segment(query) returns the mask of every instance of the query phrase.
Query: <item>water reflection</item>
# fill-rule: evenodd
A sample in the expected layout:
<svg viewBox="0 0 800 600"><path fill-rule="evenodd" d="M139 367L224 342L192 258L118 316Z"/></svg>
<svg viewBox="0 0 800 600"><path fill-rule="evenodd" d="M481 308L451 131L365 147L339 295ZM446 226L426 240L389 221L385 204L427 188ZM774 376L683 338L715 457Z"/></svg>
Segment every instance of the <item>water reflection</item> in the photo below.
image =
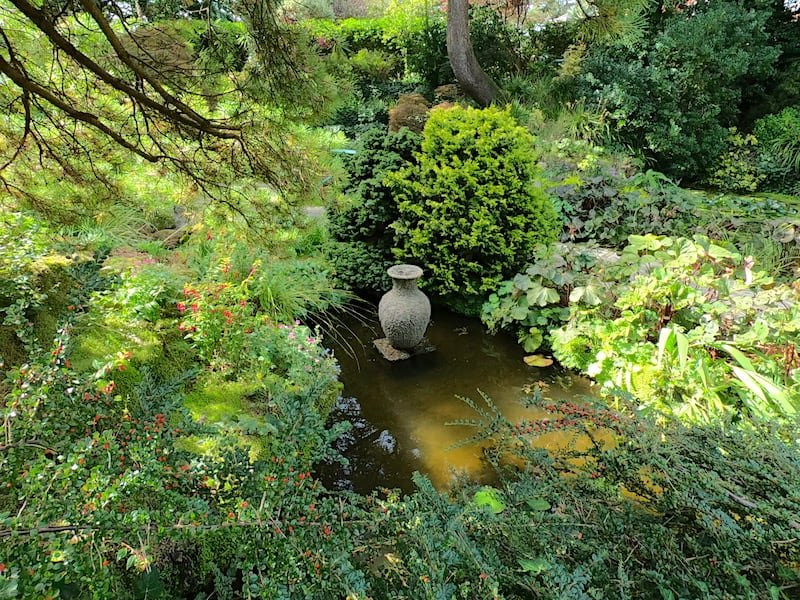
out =
<svg viewBox="0 0 800 600"><path fill-rule="evenodd" d="M379 329L349 322L352 331L346 334L348 344L355 349L355 357L340 345L332 346L342 368L343 396L332 418L350 421L354 427L337 442L337 448L349 461L349 466L324 465L319 469L322 477L332 489L351 489L365 494L380 487L398 487L406 491L412 491L411 475L415 470L427 474L437 487L444 488L459 471L479 480L488 476L479 447L448 448L475 432L464 426L446 426L447 422L476 418L476 413L457 396L466 396L482 404L478 390L483 390L508 418L534 418L542 415L519 404L524 388L541 380L550 384L549 396L557 401L588 395L591 389L587 382L554 368L529 367L523 363L524 353L513 338L505 335L490 336L479 321L435 310L427 337L437 349L432 353L415 356L405 361L390 363L379 356L371 344ZM556 432L545 435L539 442L546 447L567 443Z"/></svg>

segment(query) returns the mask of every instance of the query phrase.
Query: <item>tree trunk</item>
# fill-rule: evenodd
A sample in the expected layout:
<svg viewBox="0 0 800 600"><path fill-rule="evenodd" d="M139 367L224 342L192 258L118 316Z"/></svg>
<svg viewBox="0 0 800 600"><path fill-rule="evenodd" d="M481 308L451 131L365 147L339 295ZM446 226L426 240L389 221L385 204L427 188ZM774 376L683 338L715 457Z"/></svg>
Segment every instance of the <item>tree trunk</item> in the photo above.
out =
<svg viewBox="0 0 800 600"><path fill-rule="evenodd" d="M482 106L487 106L493 102L498 93L498 87L490 77L483 71L474 54L469 32L469 0L448 0L447 49L451 66L457 80L464 92Z"/></svg>

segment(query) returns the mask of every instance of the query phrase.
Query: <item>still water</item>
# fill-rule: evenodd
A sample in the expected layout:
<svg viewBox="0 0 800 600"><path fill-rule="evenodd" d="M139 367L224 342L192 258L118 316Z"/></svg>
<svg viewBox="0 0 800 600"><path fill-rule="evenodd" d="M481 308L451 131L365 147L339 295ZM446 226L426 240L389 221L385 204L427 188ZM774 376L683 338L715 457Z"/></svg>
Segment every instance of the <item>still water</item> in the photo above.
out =
<svg viewBox="0 0 800 600"><path fill-rule="evenodd" d="M569 400L592 394L589 383L560 369L528 367L523 361L524 353L514 338L503 334L489 335L480 322L435 309L426 337L436 350L393 363L382 358L371 344L374 339L382 336L376 320L370 323L346 322L337 332L344 338L331 346L342 368L343 394L332 419L349 421L354 427L337 441L337 449L349 460L349 465L320 465L319 473L330 489L350 489L364 494L381 487L399 488L412 492L411 474L416 471L426 474L438 488L445 488L458 472L478 480L489 477L480 446L471 446L452 449L452 445L470 436L475 431L468 427L447 425L451 421L477 418L476 413L458 397L468 397L482 405L479 390L485 393L504 414L511 419L545 416L520 404L524 388L539 381L549 384L548 396L554 400ZM536 444L545 447L568 443L562 432L552 432L538 440Z"/></svg>

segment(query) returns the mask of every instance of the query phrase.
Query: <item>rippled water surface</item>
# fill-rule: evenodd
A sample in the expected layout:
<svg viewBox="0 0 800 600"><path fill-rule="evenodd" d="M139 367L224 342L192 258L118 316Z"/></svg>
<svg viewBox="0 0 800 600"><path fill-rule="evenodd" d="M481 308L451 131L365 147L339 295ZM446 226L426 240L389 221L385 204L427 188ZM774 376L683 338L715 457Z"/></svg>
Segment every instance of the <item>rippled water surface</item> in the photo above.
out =
<svg viewBox="0 0 800 600"><path fill-rule="evenodd" d="M398 487L406 491L412 490L411 476L414 471L425 472L439 488L446 487L456 472L464 472L478 480L488 475L481 458L481 448L474 446L448 449L455 443L469 436L472 430L466 427L445 425L450 421L475 418L475 412L456 396L466 396L482 403L478 390L484 391L509 418L543 416L519 404L523 388L538 381L546 381L550 386L548 395L555 400L572 399L592 393L588 383L559 369L528 367L523 361L524 352L511 336L487 334L479 321L435 310L426 337L437 350L392 363L382 358L371 344L376 337L383 337L376 322L368 326L352 322L338 329L351 349L346 352L342 343L332 346L342 368L343 397L332 418L351 421L353 429L337 441L337 446L350 462L349 466L323 465L320 470L324 481L333 489L351 489L363 493L382 487ZM545 447L568 443L564 433L554 432L544 436L536 443Z"/></svg>

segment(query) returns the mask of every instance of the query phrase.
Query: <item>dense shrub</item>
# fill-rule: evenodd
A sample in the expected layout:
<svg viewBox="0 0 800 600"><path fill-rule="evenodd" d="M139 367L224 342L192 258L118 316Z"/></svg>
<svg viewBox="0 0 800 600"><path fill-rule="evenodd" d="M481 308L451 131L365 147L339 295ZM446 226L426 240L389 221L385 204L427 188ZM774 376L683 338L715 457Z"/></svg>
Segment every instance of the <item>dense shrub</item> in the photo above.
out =
<svg viewBox="0 0 800 600"><path fill-rule="evenodd" d="M328 123L339 128L349 137L356 137L377 126L382 125L388 126L388 107L386 101L370 93L366 94L357 88L352 94L339 104Z"/></svg>
<svg viewBox="0 0 800 600"><path fill-rule="evenodd" d="M376 295L391 288L391 282L386 270L393 264L391 253L384 248L362 241L333 241L327 250L329 259L334 270L334 275L337 282L346 288L369 294Z"/></svg>
<svg viewBox="0 0 800 600"><path fill-rule="evenodd" d="M470 8L470 34L476 56L482 67L490 76L499 79L526 72L534 61L534 52L529 38L524 31L510 24L496 11L488 7L475 6ZM446 39L446 21L443 15L432 15L424 22L424 26L409 35L406 42L407 69L421 78L431 89L455 81L447 54Z"/></svg>
<svg viewBox="0 0 800 600"><path fill-rule="evenodd" d="M726 191L753 192L757 190L765 178L760 168L758 158L759 142L755 135L744 135L734 127L729 129L726 152L722 154L708 179L708 183L717 188Z"/></svg>
<svg viewBox="0 0 800 600"><path fill-rule="evenodd" d="M400 131L403 128L407 128L413 132L420 133L423 129L429 113L429 105L426 99L420 93L400 95L396 105L389 110L389 131L394 132Z"/></svg>
<svg viewBox="0 0 800 600"><path fill-rule="evenodd" d="M629 235L649 233L664 235L679 234L698 225L694 209L697 203L690 193L674 185L663 175L650 171L646 173L627 176L607 168L599 168L583 172L579 170L563 175L556 175L546 188L565 224L561 237L565 241L580 241L593 240L602 245L616 247L624 244Z"/></svg>
<svg viewBox="0 0 800 600"><path fill-rule="evenodd" d="M739 115L743 89L749 81L761 81L771 76L781 49L763 28L772 11L767 8L751 9L735 2L697 3L695 8L672 14L663 19L655 35L645 37L637 47L629 48L596 46L588 50L580 77L586 98L607 109L612 117L618 139L627 146L640 149L666 174L697 181L706 174L713 160L723 153L728 127L736 124Z"/></svg>
<svg viewBox="0 0 800 600"><path fill-rule="evenodd" d="M312 586L320 594L344 595L364 589L363 578L349 562L349 534L333 517L336 504L309 472L315 462L327 458L335 432L324 429L327 410L339 391L336 364L313 330L294 321L279 325L272 319L290 319L334 297L319 292L310 268L274 259L262 269L252 247L202 233L202 243L186 245L192 260L163 263L141 252L115 250L102 268L117 274L95 282L99 266L73 274L79 284L69 287L56 340L30 349L27 364L10 369L0 413L7 436L0 450L0 470L4 473L0 499L0 597L155 598L247 596L257 589L274 598L296 585ZM52 252L52 239L37 241L37 254ZM306 285L288 293L286 282L294 278Z"/></svg>
<svg viewBox="0 0 800 600"><path fill-rule="evenodd" d="M652 170L641 172L630 159L609 154L606 149L586 142L563 139L554 142L536 140L543 153L539 162L545 172L542 182L564 222L561 241L593 241L605 247L622 247L630 235L651 234L673 236L700 233L715 239L729 241L759 258L778 278L794 278L789 258L797 254L795 229L798 223L797 212L791 200L787 201L778 198L701 192L680 187L663 174ZM754 160L741 170L748 174L748 181L760 180L764 162ZM738 177L739 171L731 169L731 177Z"/></svg>
<svg viewBox="0 0 800 600"><path fill-rule="evenodd" d="M406 129L396 133L388 133L380 128L373 128L361 137L355 154L346 160L345 167L349 178L344 188L348 196L329 208L329 220L331 236L339 243L331 245L329 252L338 279L352 289L375 292L385 290L389 282L384 270L392 258L391 249L394 245L394 233L390 226L399 216L396 199L387 179L388 174L416 161L415 154L420 146L420 136Z"/></svg>
<svg viewBox="0 0 800 600"><path fill-rule="evenodd" d="M408 46L406 62L408 71L417 76L431 89L453 82L454 78L447 54L446 45L446 22L442 17L432 16L424 21L423 27L408 36Z"/></svg>
<svg viewBox="0 0 800 600"><path fill-rule="evenodd" d="M362 49L350 57L349 62L357 76L369 82L375 81L380 82L384 82L399 74L399 70L400 64L398 58L394 56L381 51Z"/></svg>
<svg viewBox="0 0 800 600"><path fill-rule="evenodd" d="M434 109L425 127L418 166L408 167L389 176L399 205L399 219L395 225L398 238L398 258L418 263L428 270L427 284L434 293L474 296L492 289L516 267L524 263L536 245L554 240L557 234L558 219L550 201L542 189L535 185L536 169L532 135L514 121L508 110L454 107L449 109Z"/></svg>
<svg viewBox="0 0 800 600"><path fill-rule="evenodd" d="M393 55L403 56L405 45L404 37L420 29L423 24L423 19L412 19L403 23L403 28L398 27L394 20L388 16L381 18L349 18L338 21L322 19L314 19L304 20L300 25L325 50L338 46L348 53L354 54L362 50L378 51Z"/></svg>
<svg viewBox="0 0 800 600"><path fill-rule="evenodd" d="M765 178L767 187L776 191L783 191L792 192L800 190L800 109L791 107L785 109L778 114L768 115L756 121L753 132L759 143L759 167Z"/></svg>
<svg viewBox="0 0 800 600"><path fill-rule="evenodd" d="M32 344L39 338L46 343L56 332L54 315L64 310L66 305L64 299L75 284L70 271L71 266L86 259L57 250L53 244L53 232L32 214L5 212L0 217L0 364L10 360L8 367L23 356L22 347Z"/></svg>

